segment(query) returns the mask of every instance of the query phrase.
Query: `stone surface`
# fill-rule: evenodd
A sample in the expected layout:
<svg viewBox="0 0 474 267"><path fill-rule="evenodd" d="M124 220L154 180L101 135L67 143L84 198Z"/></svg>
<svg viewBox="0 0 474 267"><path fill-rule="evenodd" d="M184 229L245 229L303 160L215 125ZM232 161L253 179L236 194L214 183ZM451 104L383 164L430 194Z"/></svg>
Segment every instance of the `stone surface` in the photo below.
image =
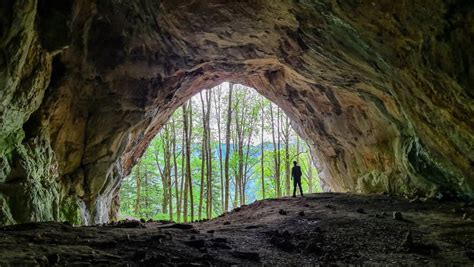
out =
<svg viewBox="0 0 474 267"><path fill-rule="evenodd" d="M424 203L411 203L406 199L393 196L331 193L309 194L304 198L289 198L269 199L252 203L237 213L229 212L209 221L192 223L193 229L179 229L167 227L171 222L149 222L131 225L125 221L110 225L79 227L53 222L24 224L0 227L0 266L57 265L61 266L96 265L116 266L133 265L160 266L164 265L181 266L253 266L257 264L261 266L425 266L471 266L474 262L474 221L464 221L460 216L453 216L451 211L459 202L439 202L431 199ZM361 206L371 214L400 209L409 221L400 221L355 215L354 210ZM304 209L307 215L303 218L297 215L302 206L310 202L311 208ZM288 216L281 216L274 211L281 207L288 211ZM324 207L329 204L338 208L329 213ZM232 221L232 225L224 225L222 221Z"/></svg>
<svg viewBox="0 0 474 267"><path fill-rule="evenodd" d="M5 1L0 8L0 100L0 210L3 223L67 219L79 223L105 222L115 217L118 205L117 193L122 178L128 174L151 140L173 111L195 93L225 81L249 85L279 105L292 120L293 126L311 146L325 190L362 192L473 197L474 185L473 110L474 10L472 1L455 0L389 1L225 1L221 0L201 1L65 1Z"/></svg>

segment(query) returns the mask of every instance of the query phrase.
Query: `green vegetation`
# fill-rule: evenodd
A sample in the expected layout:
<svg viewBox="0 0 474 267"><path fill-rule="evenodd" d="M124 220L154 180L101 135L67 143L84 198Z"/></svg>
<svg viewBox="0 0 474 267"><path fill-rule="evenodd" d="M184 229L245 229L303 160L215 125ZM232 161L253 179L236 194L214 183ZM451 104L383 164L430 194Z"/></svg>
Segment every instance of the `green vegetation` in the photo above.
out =
<svg viewBox="0 0 474 267"><path fill-rule="evenodd" d="M233 208L260 199L292 195L293 186L290 178L292 163L295 159L303 168L303 187L306 192L321 192L316 168L313 166L308 147L291 128L289 118L274 104L250 88L226 83L212 89L204 91L192 98L175 112L160 132L152 141L141 159L136 165L129 176L123 181L120 194L120 210L121 218L133 217L138 218L169 219L181 222L214 217Z"/></svg>

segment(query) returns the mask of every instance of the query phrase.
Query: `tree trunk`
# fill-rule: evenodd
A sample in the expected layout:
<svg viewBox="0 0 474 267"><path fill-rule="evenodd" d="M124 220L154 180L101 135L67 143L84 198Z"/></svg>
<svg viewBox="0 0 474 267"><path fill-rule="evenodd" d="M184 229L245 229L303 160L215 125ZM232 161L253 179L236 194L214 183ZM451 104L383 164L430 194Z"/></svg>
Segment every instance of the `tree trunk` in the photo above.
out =
<svg viewBox="0 0 474 267"><path fill-rule="evenodd" d="M222 152L221 131L221 101L222 93L220 85L217 89L217 93L213 95L216 97L214 99L216 110L217 129L218 135L218 149L219 163L220 185L220 189L221 211L223 214L224 210L224 186L223 167L223 163L222 161L223 157Z"/></svg>
<svg viewBox="0 0 474 267"><path fill-rule="evenodd" d="M171 143L170 130L168 126L166 128L166 136L165 141L166 141L165 162L165 174L167 187L167 191L163 193L167 195L169 218L172 222L173 218L173 211L172 190L172 180L171 171L172 167L171 162Z"/></svg>
<svg viewBox="0 0 474 267"><path fill-rule="evenodd" d="M286 196L290 195L290 184L291 176L290 170L289 141L290 136L289 125L289 119L285 115L284 135L285 156L285 168Z"/></svg>
<svg viewBox="0 0 474 267"><path fill-rule="evenodd" d="M265 199L265 178L264 159L264 106L262 102L261 109L261 173L262 193L262 199Z"/></svg>
<svg viewBox="0 0 474 267"><path fill-rule="evenodd" d="M209 220L212 216L212 209L213 205L212 201L213 197L212 190L212 159L211 136L210 124L211 102L211 94L212 94L210 90L206 91L207 102L206 125L206 132L207 136L206 138L207 158L206 156L207 162L207 213L207 217Z"/></svg>
<svg viewBox="0 0 474 267"><path fill-rule="evenodd" d="M188 113L188 106L190 102L189 101L183 105L183 134L185 153L182 155L184 155L184 159L183 163L185 166L184 174L183 207L183 221L186 222L188 221L188 196L189 184L188 176L189 172L188 165L190 156L189 155L190 151L189 146L189 142L188 138L189 136L188 131L189 133L188 118L189 118Z"/></svg>
<svg viewBox="0 0 474 267"><path fill-rule="evenodd" d="M183 201L184 195L187 193L184 193L185 189L185 167L186 163L185 148L185 137L187 133L187 129L184 128L184 122L183 124L183 128L181 142L181 181L179 193L179 206L182 212L178 213L178 217L177 219L178 223L181 222L181 217L184 216L183 218L187 215L183 214L183 211L187 213L187 205L184 205ZM183 114L185 114L184 105L182 109Z"/></svg>
<svg viewBox="0 0 474 267"><path fill-rule="evenodd" d="M242 177L241 190L241 198L243 205L246 203L246 198L245 194L246 190L246 186L249 178L248 175L248 164L250 155L250 144L252 137L253 131L253 127L249 127L249 134L247 140L246 149L246 153L244 163L244 169Z"/></svg>
<svg viewBox="0 0 474 267"><path fill-rule="evenodd" d="M300 139L298 135L296 135L296 161L299 162L299 158L300 144Z"/></svg>
<svg viewBox="0 0 474 267"><path fill-rule="evenodd" d="M272 140L273 148L274 156L273 154L274 160L274 170L275 168L274 174L274 178L277 198L281 196L280 185L280 175L279 148L279 141L278 139L278 144L275 135L275 126L273 110L273 105L270 105L270 114L272 133Z"/></svg>
<svg viewBox="0 0 474 267"><path fill-rule="evenodd" d="M144 191L144 204L145 210L144 217L149 217L149 208L148 191L148 173L146 168L145 166L144 177L144 181L143 185Z"/></svg>
<svg viewBox="0 0 474 267"><path fill-rule="evenodd" d="M202 92L199 93L200 96L202 112L202 118L203 132L201 146L201 170L200 189L200 193L198 211L198 219L201 220L202 218L203 196L204 194L204 187L205 165L207 168L207 151L206 147L207 141L206 142L207 135L206 130L207 132L206 122L205 103L202 94ZM206 210L207 212L207 207Z"/></svg>
<svg viewBox="0 0 474 267"><path fill-rule="evenodd" d="M169 139L169 134L168 127L166 124L163 129L162 140L163 150L164 168L162 169L159 164L159 159L157 154L156 157L156 164L160 171L163 189L162 206L163 213L168 213L169 203L169 199L168 197L170 173L169 171L170 167L170 162Z"/></svg>
<svg viewBox="0 0 474 267"><path fill-rule="evenodd" d="M191 157L192 130L193 126L192 125L192 103L193 102L189 101L188 116L189 114L189 123L187 140L186 147L187 151L186 156L187 156L186 163L186 171L188 182L189 189L190 209L190 216L191 221L194 221L194 203L192 185L191 164L190 155Z"/></svg>
<svg viewBox="0 0 474 267"><path fill-rule="evenodd" d="M201 148L201 168L200 187L200 191L198 209L198 220L201 220L202 218L203 197L204 195L204 184L205 168L207 159L205 151L205 140L204 142L205 137L203 135L203 138Z"/></svg>
<svg viewBox="0 0 474 267"><path fill-rule="evenodd" d="M138 215L140 213L141 203L141 179L140 174L141 160L139 160L137 165L135 177L136 179L136 197L134 213Z"/></svg>
<svg viewBox="0 0 474 267"><path fill-rule="evenodd" d="M312 162L311 157L308 157L308 167L307 165L308 173L308 191L309 193L313 193L313 177L312 166Z"/></svg>
<svg viewBox="0 0 474 267"><path fill-rule="evenodd" d="M237 110L234 117L235 119L236 138L238 158L238 165L237 174L235 177L235 189L234 208L237 207L239 202L238 199L240 199L240 205L242 205L241 200L242 202L241 193L241 183L243 168L242 159L243 161L242 140L242 135L240 123L240 115L238 111L239 110ZM236 107L238 107L242 110L243 108L237 105L241 104L239 100L240 99L236 97Z"/></svg>
<svg viewBox="0 0 474 267"><path fill-rule="evenodd" d="M172 125L172 136L173 134L172 143L173 164L174 182L175 188L176 208L176 215L177 221L179 221L180 205L179 196L179 192L178 171L177 161L176 146L176 129L175 120L173 117L171 127ZM173 217L171 213L170 219L173 220ZM171 192L170 195L171 197Z"/></svg>
<svg viewBox="0 0 474 267"><path fill-rule="evenodd" d="M277 182L277 196L280 197L282 196L281 187L281 127L280 114L280 110L277 106L277 153L278 163L276 168L278 169Z"/></svg>
<svg viewBox="0 0 474 267"><path fill-rule="evenodd" d="M230 147L230 140L231 136L230 132L232 116L232 98L233 84L229 83L228 105L227 110L226 131L226 140L225 161L224 165L225 171L225 192L224 211L227 212L229 207L229 179L230 181L229 174L229 169Z"/></svg>

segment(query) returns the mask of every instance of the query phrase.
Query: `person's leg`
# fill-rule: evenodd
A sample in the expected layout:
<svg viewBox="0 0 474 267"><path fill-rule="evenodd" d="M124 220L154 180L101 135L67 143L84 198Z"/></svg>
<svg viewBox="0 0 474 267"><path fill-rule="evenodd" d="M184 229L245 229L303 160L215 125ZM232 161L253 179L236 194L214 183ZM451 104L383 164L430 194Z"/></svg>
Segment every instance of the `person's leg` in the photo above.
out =
<svg viewBox="0 0 474 267"><path fill-rule="evenodd" d="M300 189L300 195L303 196L302 184L301 183L301 177L298 181L299 191Z"/></svg>
<svg viewBox="0 0 474 267"><path fill-rule="evenodd" d="M294 188L293 193L293 197L296 197L297 181L294 177L293 179L293 190Z"/></svg>

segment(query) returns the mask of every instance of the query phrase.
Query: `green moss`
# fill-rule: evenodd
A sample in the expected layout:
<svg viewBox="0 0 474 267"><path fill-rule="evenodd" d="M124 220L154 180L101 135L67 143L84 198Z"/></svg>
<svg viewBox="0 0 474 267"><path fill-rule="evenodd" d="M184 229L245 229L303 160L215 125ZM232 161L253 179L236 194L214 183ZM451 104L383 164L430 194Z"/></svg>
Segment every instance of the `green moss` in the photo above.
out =
<svg viewBox="0 0 474 267"><path fill-rule="evenodd" d="M0 133L0 155L11 155L12 151L20 144L23 139L25 135L23 131L19 130L20 131L15 131L7 133Z"/></svg>
<svg viewBox="0 0 474 267"><path fill-rule="evenodd" d="M7 225L14 224L16 223L12 216L10 212L10 209L7 201L1 193L0 195L0 225Z"/></svg>
<svg viewBox="0 0 474 267"><path fill-rule="evenodd" d="M73 197L66 197L61 200L60 207L60 215L59 217L61 221L67 221L72 224L75 225L81 225L84 223L83 222L79 207L76 201Z"/></svg>
<svg viewBox="0 0 474 267"><path fill-rule="evenodd" d="M52 221L57 220L58 213L56 209L57 209L59 201L58 186L53 184L46 186L36 181L28 181L28 182L17 184L13 192L15 193L9 197L11 197L10 205L13 217L19 222L44 221Z"/></svg>
<svg viewBox="0 0 474 267"><path fill-rule="evenodd" d="M59 185L56 180L57 176L57 164L54 155L48 141L42 138L35 138L30 140L22 145L16 147L13 160L17 161L15 173L19 174L19 177L9 183L8 193L10 210L14 219L19 223L35 221L53 221L59 219L59 201L60 197L59 190Z"/></svg>

